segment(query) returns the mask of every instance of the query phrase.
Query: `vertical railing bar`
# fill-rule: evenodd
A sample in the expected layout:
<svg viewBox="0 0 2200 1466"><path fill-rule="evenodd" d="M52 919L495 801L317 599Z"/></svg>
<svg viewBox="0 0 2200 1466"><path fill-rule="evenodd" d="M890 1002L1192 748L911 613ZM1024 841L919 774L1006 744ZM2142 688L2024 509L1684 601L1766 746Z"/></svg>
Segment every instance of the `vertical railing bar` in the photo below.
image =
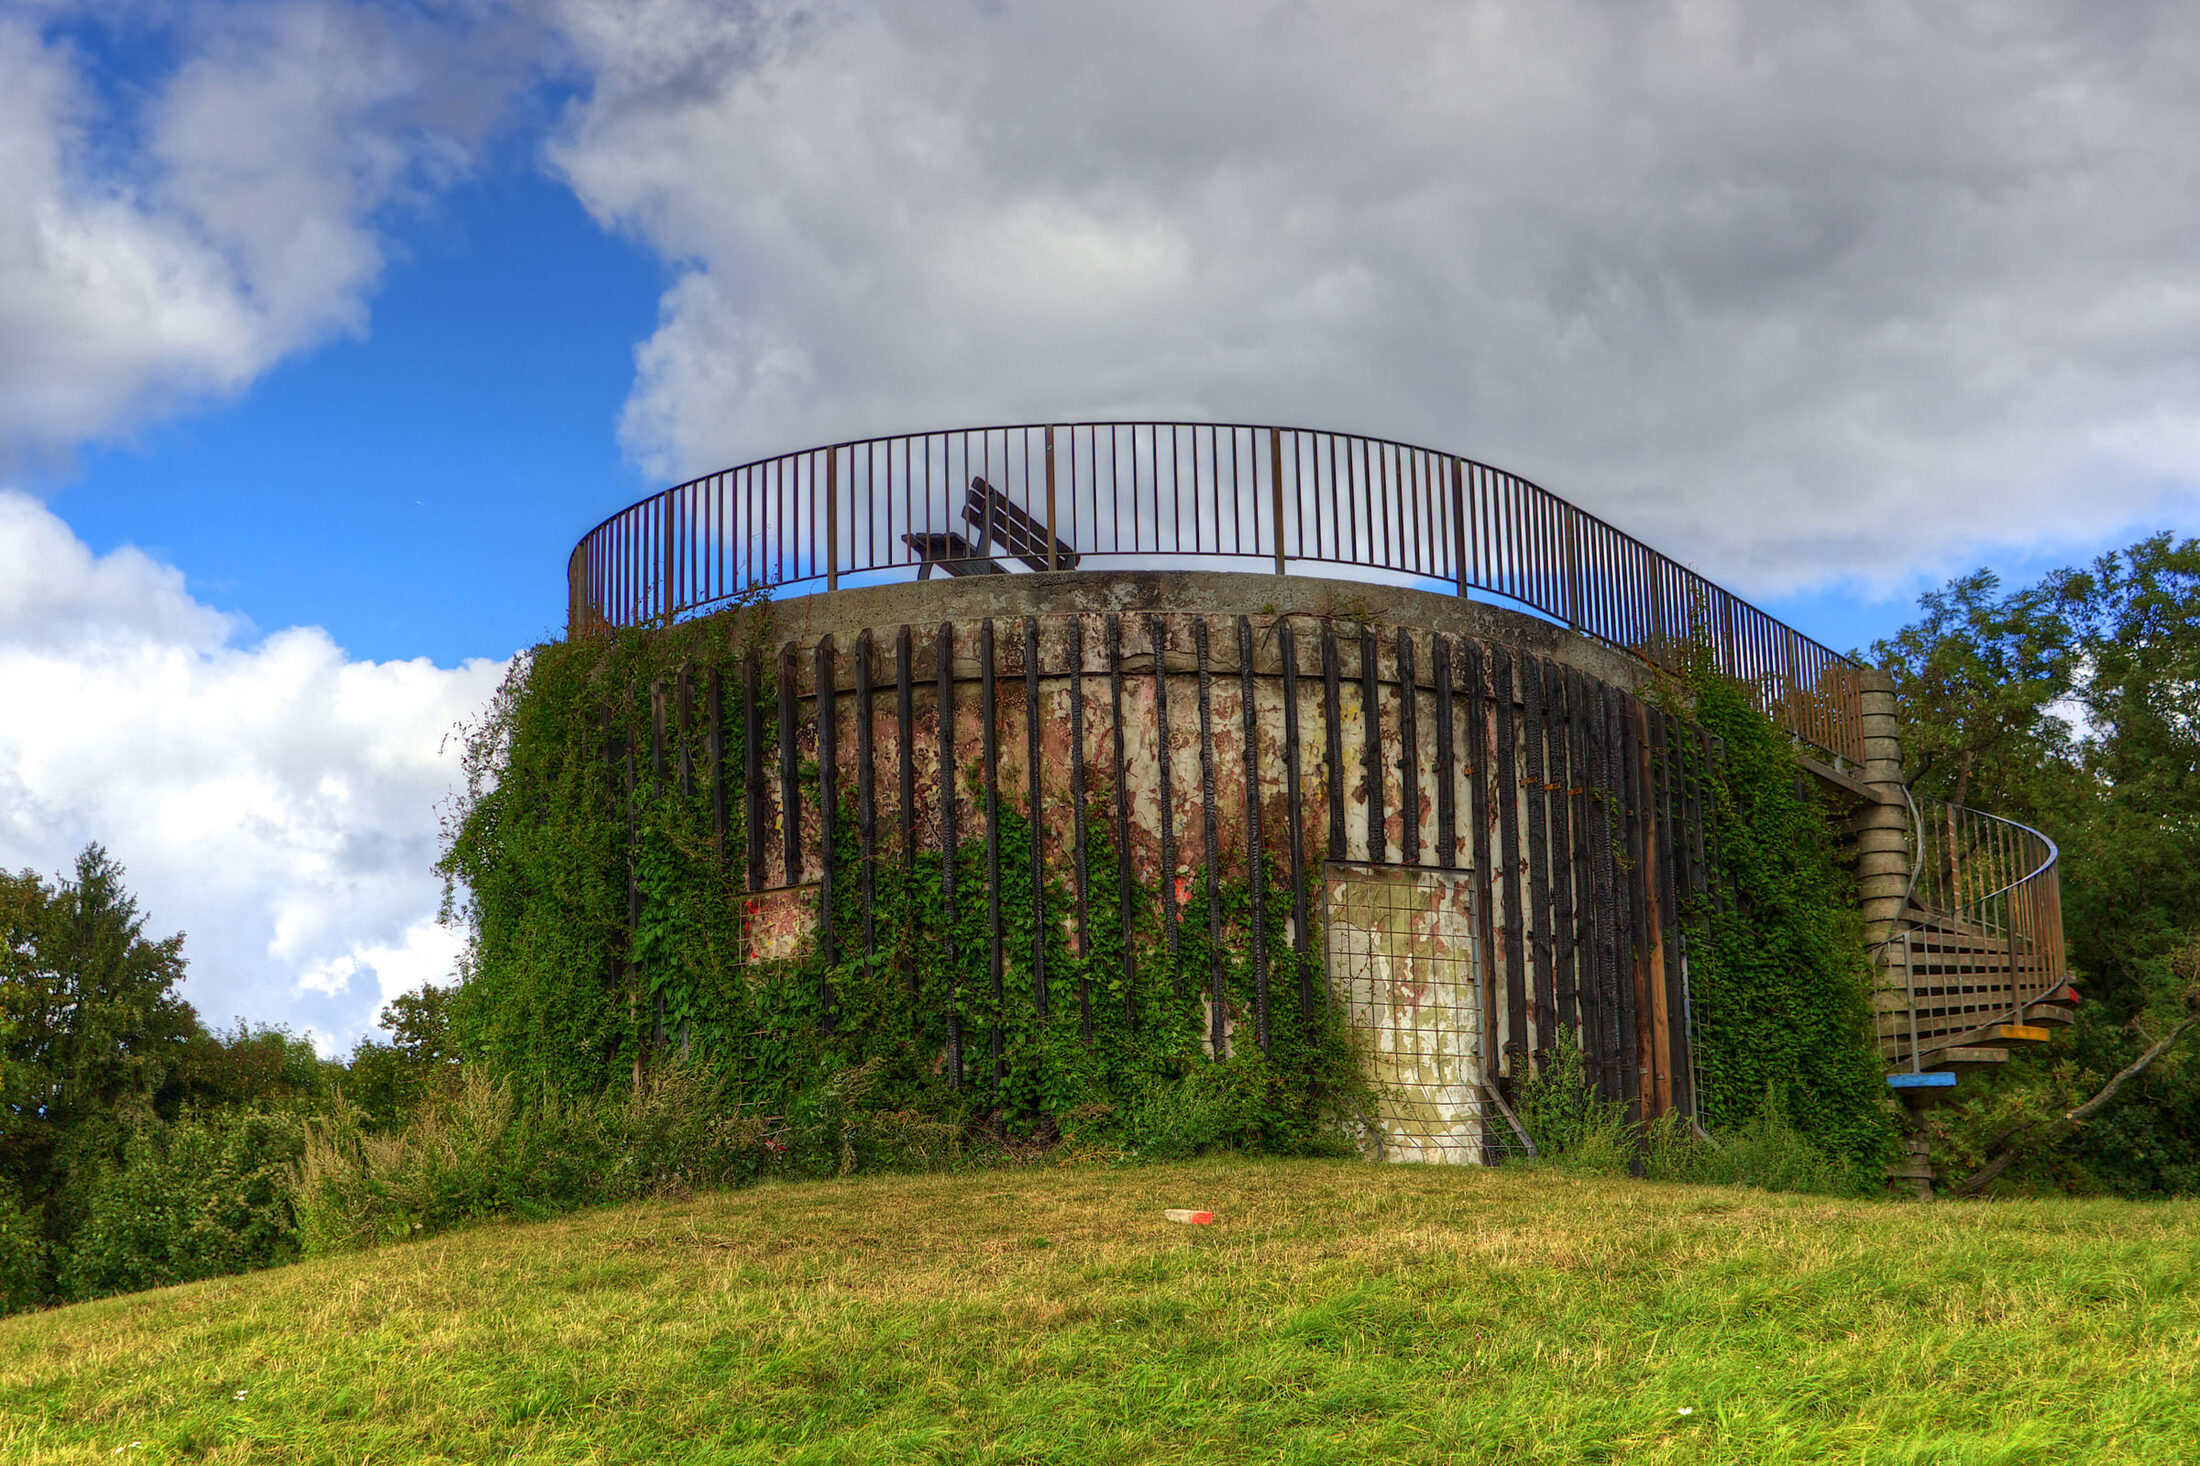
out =
<svg viewBox="0 0 2200 1466"><path fill-rule="evenodd" d="M1371 449L1375 455L1375 472L1382 483L1382 525L1384 529L1384 547L1376 563L1388 570L1401 570L1406 562L1406 501L1406 486L1401 481L1401 469L1395 448L1387 442L1375 442Z"/></svg>
<svg viewBox="0 0 2200 1466"><path fill-rule="evenodd" d="M1450 522L1454 576L1456 593L1463 598L1468 595L1470 574L1467 563L1465 509L1465 470L1460 460L1455 457L1451 459L1450 488Z"/></svg>
<svg viewBox="0 0 2200 1466"><path fill-rule="evenodd" d="M1047 542L1046 559L1050 571L1059 570L1057 522L1057 496L1055 450L1055 426L1050 423L1045 427L1044 448L1045 493Z"/></svg>
<svg viewBox="0 0 2200 1466"><path fill-rule="evenodd" d="M1424 489L1425 465L1422 453L1401 446L1398 451L1401 461L1401 478L1406 504L1406 522L1403 533L1407 574L1425 574L1425 561L1422 551L1423 530L1421 508L1421 497Z"/></svg>
<svg viewBox="0 0 2200 1466"><path fill-rule="evenodd" d="M839 537L837 467L839 455L837 449L827 448L824 453L826 462L824 551L827 592L837 590L837 574ZM814 498L815 490L815 469L813 460L811 473Z"/></svg>

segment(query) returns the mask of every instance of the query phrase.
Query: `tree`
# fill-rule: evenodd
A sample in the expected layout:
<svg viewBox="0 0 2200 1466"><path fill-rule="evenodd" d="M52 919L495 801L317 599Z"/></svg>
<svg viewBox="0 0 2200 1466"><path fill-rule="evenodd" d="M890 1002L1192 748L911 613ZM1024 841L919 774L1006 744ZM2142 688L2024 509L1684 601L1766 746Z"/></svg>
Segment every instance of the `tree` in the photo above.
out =
<svg viewBox="0 0 2200 1466"><path fill-rule="evenodd" d="M455 988L430 985L395 998L380 1011L378 1022L394 1036L389 1044L363 1038L355 1047L341 1080L345 1098L363 1112L376 1127L393 1128L401 1124L423 1098L457 1082L460 1057L451 1031L450 1012Z"/></svg>
<svg viewBox="0 0 2200 1466"><path fill-rule="evenodd" d="M145 918L123 884L123 869L95 843L78 855L73 878L50 885L32 872L0 877L0 1025L4 1025L8 1090L0 1110L0 1173L27 1204L44 1212L48 1236L65 1226L73 1176L79 1176L101 1150L113 1151L123 1137L116 1118L128 1107L150 1108L154 1094L183 1066L190 1041L201 1032L195 1012L173 990L184 974L181 933L155 941L144 935Z"/></svg>
<svg viewBox="0 0 2200 1466"><path fill-rule="evenodd" d="M2068 1046L2053 1055L2020 1055L1972 1101L1943 1117L1949 1142L1969 1167L2021 1150L2002 1164L2011 1175L2129 1192L2200 1189L2200 1078L2163 1042L2187 1017L2179 953L2200 929L2200 542L2164 534L2008 594L1983 570L1921 599L1922 620L1873 648L1903 694L1906 777L1920 794L1986 807L2036 826L2059 843L2068 956L2086 1000ZM2103 1099L2079 1124L2060 1121L2093 1101ZM2134 1071L2141 1054L2158 1049L2157 1057Z"/></svg>
<svg viewBox="0 0 2200 1466"><path fill-rule="evenodd" d="M2069 764L2074 730L2063 713L2083 663L2070 589L2052 577L2037 586L2002 595L1998 577L1983 569L1920 597L1921 619L1873 648L1873 659L1893 676L1902 713L1905 778L1915 794L2004 812L2037 813L2045 796L2042 774Z"/></svg>

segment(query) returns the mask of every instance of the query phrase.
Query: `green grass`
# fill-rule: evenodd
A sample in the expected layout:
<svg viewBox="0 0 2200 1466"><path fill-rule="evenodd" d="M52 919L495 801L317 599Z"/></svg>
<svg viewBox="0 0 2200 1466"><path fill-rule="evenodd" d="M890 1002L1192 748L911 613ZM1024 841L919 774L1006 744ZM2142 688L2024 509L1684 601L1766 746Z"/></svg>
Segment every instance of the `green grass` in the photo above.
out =
<svg viewBox="0 0 2200 1466"><path fill-rule="evenodd" d="M1082 1169L804 1182L478 1231L0 1321L0 1458L19 1460L170 1459L317 1461L1541 1461L2194 1462L2200 1450L2200 1206L2096 1201L1904 1206L1567 1177L1548 1172L1229 1161L1115 1170ZM1164 1222L1165 1205L1209 1205L1220 1221L1204 1230Z"/></svg>

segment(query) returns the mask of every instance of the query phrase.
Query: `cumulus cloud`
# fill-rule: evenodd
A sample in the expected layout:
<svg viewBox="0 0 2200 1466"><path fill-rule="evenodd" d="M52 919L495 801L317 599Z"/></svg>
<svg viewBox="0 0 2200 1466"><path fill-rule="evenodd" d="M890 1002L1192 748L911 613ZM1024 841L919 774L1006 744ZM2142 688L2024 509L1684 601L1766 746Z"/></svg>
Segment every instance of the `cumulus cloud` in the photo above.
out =
<svg viewBox="0 0 2200 1466"><path fill-rule="evenodd" d="M2104 7L2047 0L1952 6L1902 0L1820 10L1697 0L1619 7L1596 0L1382 0L1346 7L1138 0L1097 8L967 0L928 6L567 0L558 14L589 80L550 155L600 221L635 231L685 271L665 296L624 421L631 450L667 478L849 434L1056 416L1182 414L1355 428L1465 451L1526 473L1748 591L1935 569L1976 550L2098 536L2153 513L2188 512L2200 450L2200 252L2200 11L2167 2Z"/></svg>
<svg viewBox="0 0 2200 1466"><path fill-rule="evenodd" d="M97 557L38 501L0 491L0 698L0 865L59 873L86 841L101 841L123 862L156 932L187 928L188 996L210 1020L287 1021L340 1045L364 1031L387 996L452 974L459 940L437 924L436 808L454 785L457 751L446 735L485 705L503 666L479 660L451 670L423 660L381 663L352 660L319 628L294 628L256 639L246 625L192 599L177 571L129 548Z"/></svg>
<svg viewBox="0 0 2200 1466"><path fill-rule="evenodd" d="M490 6L450 5L426 14L327 0L297 4L102 10L101 18L139 41L165 17L182 60L169 71L102 92L59 25L72 16L59 5L0 16L0 461L59 455L89 439L125 433L152 417L240 389L281 358L335 336L367 329L366 300L385 263L381 216L459 174L534 56L534 28Z"/></svg>

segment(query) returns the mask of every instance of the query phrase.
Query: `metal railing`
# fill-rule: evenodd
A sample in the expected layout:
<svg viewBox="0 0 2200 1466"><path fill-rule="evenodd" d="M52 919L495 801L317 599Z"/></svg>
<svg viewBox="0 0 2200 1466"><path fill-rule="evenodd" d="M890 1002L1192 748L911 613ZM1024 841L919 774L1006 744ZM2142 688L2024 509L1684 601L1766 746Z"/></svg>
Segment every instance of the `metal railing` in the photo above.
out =
<svg viewBox="0 0 2200 1466"><path fill-rule="evenodd" d="M1928 801L1915 809L1910 828L1915 874L1904 930L1886 963L1878 1019L1882 1055L1891 1064L1922 1068L1934 1051L1963 1044L1996 1024L2024 1022L2028 1008L2066 982L2057 846L2031 827L1978 810Z"/></svg>
<svg viewBox="0 0 2200 1466"><path fill-rule="evenodd" d="M1497 597L1667 668L1701 655L1751 688L1761 707L1798 738L1842 760L1862 758L1856 665L1642 543L1521 477L1471 459L1396 442L1322 430L1227 424L1100 422L989 427L858 440L769 457L680 484L613 514L582 538L569 560L569 632L669 622L769 590L838 588L928 574L995 573L1020 560L1028 569L1141 568L1353 567L1367 580ZM983 499L1015 506L1014 532L975 510Z"/></svg>

